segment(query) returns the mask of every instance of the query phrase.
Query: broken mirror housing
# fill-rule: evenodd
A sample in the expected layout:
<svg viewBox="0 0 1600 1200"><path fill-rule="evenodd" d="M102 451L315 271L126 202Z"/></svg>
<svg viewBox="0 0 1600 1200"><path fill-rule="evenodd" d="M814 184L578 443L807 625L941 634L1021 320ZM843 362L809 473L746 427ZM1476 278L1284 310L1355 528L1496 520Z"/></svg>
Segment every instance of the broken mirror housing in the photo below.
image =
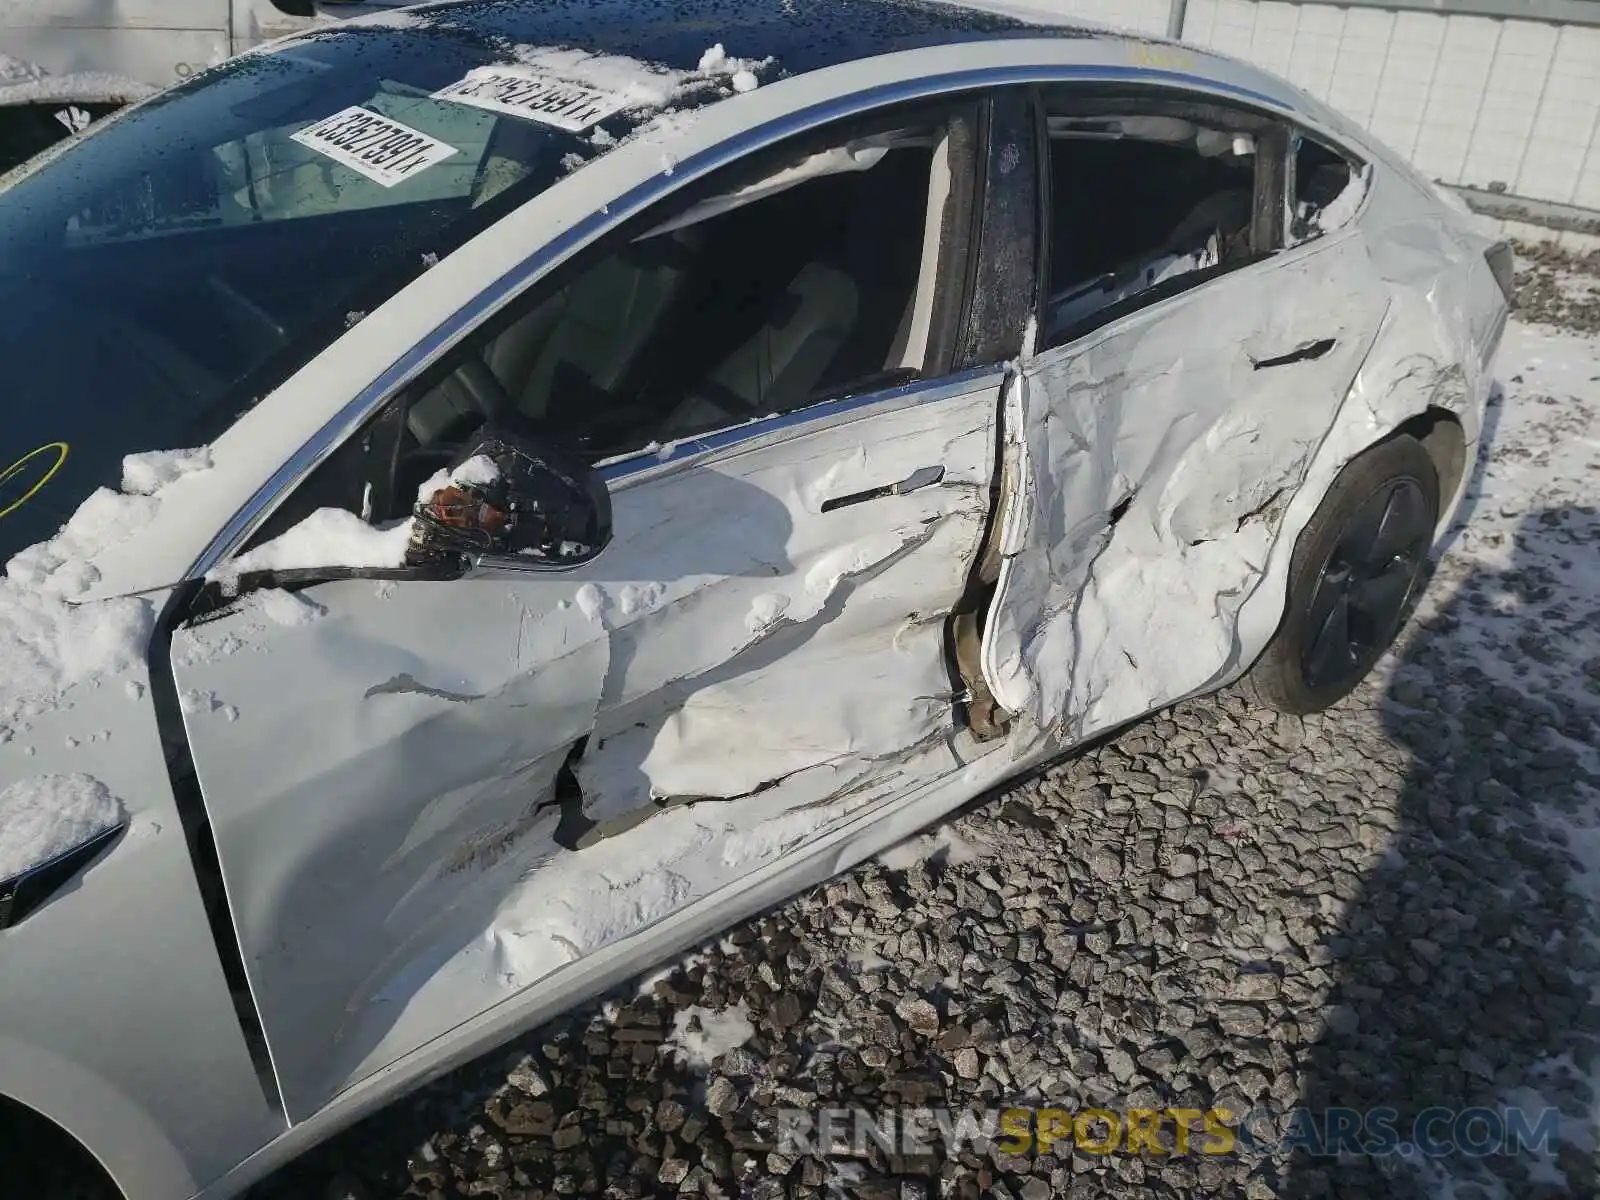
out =
<svg viewBox="0 0 1600 1200"><path fill-rule="evenodd" d="M499 426L485 426L450 463L448 480L416 505L407 562L414 566L432 565L447 557L515 556L521 560L553 566L574 566L595 557L611 538L611 509L608 489L597 473L545 439Z"/></svg>

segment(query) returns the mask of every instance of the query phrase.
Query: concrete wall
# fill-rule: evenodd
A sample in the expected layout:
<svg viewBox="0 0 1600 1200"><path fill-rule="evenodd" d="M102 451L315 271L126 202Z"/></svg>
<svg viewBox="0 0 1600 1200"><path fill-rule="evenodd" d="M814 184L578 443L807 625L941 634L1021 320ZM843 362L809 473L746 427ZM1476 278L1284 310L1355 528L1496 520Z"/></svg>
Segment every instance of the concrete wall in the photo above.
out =
<svg viewBox="0 0 1600 1200"><path fill-rule="evenodd" d="M1258 63L1285 76L1357 120L1431 176L1448 182L1588 208L1600 208L1600 27L1421 12L1284 3L1273 0L1189 0L1184 40Z"/></svg>
<svg viewBox="0 0 1600 1200"><path fill-rule="evenodd" d="M1183 40L1267 67L1334 105L1442 182L1508 193L1537 200L1600 210L1600 24L1567 24L1466 14L1265 0L1188 0ZM1168 0L1028 0L1028 7L1151 33L1166 32ZM1600 23L1600 1L1586 6Z"/></svg>

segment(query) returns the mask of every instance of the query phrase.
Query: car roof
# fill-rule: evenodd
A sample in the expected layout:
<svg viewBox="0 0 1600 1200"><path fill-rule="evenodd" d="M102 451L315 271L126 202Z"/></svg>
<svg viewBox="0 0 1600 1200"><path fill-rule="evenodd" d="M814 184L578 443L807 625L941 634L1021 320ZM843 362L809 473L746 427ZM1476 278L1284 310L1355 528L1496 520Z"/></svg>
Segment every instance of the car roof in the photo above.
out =
<svg viewBox="0 0 1600 1200"><path fill-rule="evenodd" d="M436 0L356 21L350 25L395 25L469 38L510 50L552 46L628 58L678 71L694 72L707 50L720 43L727 55L770 66L776 78L791 77L902 51L1022 39L1054 42L1055 61L1102 60L1111 45L1180 48L1162 39L1090 24L1052 23L1024 8L1010 8L1005 0L968 0L960 4L935 0ZM1313 103L1303 91L1251 66L1186 45L1180 51L1203 79L1222 74L1282 108L1298 111ZM1152 62L1151 54L1129 56L1130 61ZM316 31L325 35L338 25Z"/></svg>
<svg viewBox="0 0 1600 1200"><path fill-rule="evenodd" d="M627 57L681 71L693 71L708 48L720 43L729 55L758 61L770 59L781 74L796 75L903 50L1020 38L1154 43L1160 39L1091 24L1055 23L1024 8L977 0L957 4L930 0L437 0L350 22L356 25L402 24L414 28L445 26L455 33L510 47L558 46Z"/></svg>
<svg viewBox="0 0 1600 1200"><path fill-rule="evenodd" d="M1113 36L1106 30L1083 26L1032 23L998 11L920 0L441 0L400 10L403 21L416 25L444 24L461 33L520 46L557 46L622 56L686 71L695 69L706 49L720 42L728 54L750 60L772 59L781 73L798 74L898 51L967 42L1046 35L1080 39Z"/></svg>

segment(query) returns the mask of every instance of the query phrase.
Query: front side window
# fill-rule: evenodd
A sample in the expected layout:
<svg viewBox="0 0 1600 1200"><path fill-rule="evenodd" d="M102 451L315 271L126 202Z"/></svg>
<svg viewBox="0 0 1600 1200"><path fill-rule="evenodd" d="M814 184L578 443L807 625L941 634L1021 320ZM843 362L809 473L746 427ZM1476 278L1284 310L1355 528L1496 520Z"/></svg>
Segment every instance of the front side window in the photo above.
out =
<svg viewBox="0 0 1600 1200"><path fill-rule="evenodd" d="M905 129L807 157L755 183L712 198L669 223L619 247L526 311L519 320L472 351L486 362L506 390L512 411L592 460L800 408L830 394L918 376L923 364L917 300L931 295L933 256L925 253L930 184L941 135L933 129Z"/></svg>
<svg viewBox="0 0 1600 1200"><path fill-rule="evenodd" d="M493 36L411 22L395 26L338 26L267 53L249 54L91 128L81 140L47 152L0 181L0 359L7 363L8 416L0 440L0 561L52 534L96 486L117 487L121 461L131 453L206 443L351 325L469 237L651 118L648 106L616 110L575 126L439 95L486 66L499 71L520 53ZM679 106L717 98L714 88L673 100Z"/></svg>
<svg viewBox="0 0 1600 1200"><path fill-rule="evenodd" d="M550 440L589 463L657 447L842 396L883 389L938 369L938 326L961 306L939 303L941 294L960 291L946 239L967 217L951 177L970 168L957 146L972 145L942 117L881 126L845 140L772 156L758 168L740 168L604 242L461 345L368 430L351 439L275 513L251 544L270 539L322 506L365 512L374 522L404 516L425 481L489 420Z"/></svg>

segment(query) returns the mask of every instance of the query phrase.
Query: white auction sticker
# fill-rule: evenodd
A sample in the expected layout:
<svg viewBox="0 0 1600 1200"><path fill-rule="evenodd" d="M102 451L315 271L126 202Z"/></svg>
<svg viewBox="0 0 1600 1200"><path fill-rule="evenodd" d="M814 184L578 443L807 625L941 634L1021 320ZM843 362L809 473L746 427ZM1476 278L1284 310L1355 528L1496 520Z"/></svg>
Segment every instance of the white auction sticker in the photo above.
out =
<svg viewBox="0 0 1600 1200"><path fill-rule="evenodd" d="M626 96L609 93L548 75L522 70L478 68L461 80L433 93L433 98L449 100L493 111L534 120L572 132L578 132L626 107L630 101Z"/></svg>
<svg viewBox="0 0 1600 1200"><path fill-rule="evenodd" d="M351 106L291 135L294 140L358 172L385 187L392 187L458 152L456 148L403 124L359 106Z"/></svg>

